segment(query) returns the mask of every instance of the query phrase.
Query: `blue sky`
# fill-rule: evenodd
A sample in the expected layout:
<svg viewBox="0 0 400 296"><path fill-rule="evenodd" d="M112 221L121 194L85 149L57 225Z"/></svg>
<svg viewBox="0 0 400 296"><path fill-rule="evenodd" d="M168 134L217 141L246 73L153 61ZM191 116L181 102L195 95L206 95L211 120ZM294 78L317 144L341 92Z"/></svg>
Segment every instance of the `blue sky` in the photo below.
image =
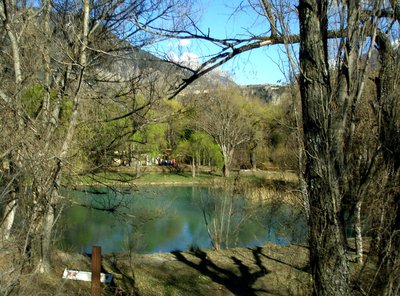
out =
<svg viewBox="0 0 400 296"><path fill-rule="evenodd" d="M235 37L240 37L244 38L249 36L248 31L254 34L264 34L268 27L264 19L257 14L252 8L248 7L241 9L236 9L241 5L248 5L247 0L219 0L215 1L209 0L199 0L201 15L200 22L196 25L205 33L209 32L210 36L218 38ZM229 74L235 82L241 85L258 84L273 84L284 82L285 78L282 68L282 63L285 55L280 46L271 46L253 50L242 54L228 62L219 69ZM210 55L218 52L218 48L214 45L196 40L169 40L160 44L153 48L154 52L167 52L170 58L176 61L192 65L198 63L207 59Z"/></svg>
<svg viewBox="0 0 400 296"><path fill-rule="evenodd" d="M221 0L217 1L207 0L203 0L204 9L201 21L201 28L206 32L210 28L210 35L222 38L236 36L241 37L248 36L247 30L254 34L260 34L265 33L267 26L264 20L250 7L243 7L242 11L237 8L241 5L247 5L247 1L240 0L228 1ZM221 68L234 76L234 80L241 85L254 84L277 83L285 78L279 66L284 55L279 53L280 50L278 46L272 46L253 50L239 56L230 61Z"/></svg>

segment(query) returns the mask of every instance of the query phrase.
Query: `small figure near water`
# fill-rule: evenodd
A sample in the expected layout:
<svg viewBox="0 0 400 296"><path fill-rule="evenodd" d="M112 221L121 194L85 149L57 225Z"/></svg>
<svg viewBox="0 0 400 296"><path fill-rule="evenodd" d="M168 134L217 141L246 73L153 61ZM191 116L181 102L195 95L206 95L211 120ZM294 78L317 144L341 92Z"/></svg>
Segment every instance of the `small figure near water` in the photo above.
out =
<svg viewBox="0 0 400 296"><path fill-rule="evenodd" d="M158 165L163 166L174 166L175 168L176 164L176 159L169 160L165 159L162 159L158 158L157 161Z"/></svg>

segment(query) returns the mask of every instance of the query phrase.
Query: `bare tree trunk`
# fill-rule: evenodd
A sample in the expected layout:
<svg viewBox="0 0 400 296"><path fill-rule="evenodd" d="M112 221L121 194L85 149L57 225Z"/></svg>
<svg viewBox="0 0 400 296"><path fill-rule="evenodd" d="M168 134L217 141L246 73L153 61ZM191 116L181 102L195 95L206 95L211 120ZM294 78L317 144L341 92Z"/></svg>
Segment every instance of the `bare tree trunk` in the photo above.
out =
<svg viewBox="0 0 400 296"><path fill-rule="evenodd" d="M224 163L223 170L223 176L225 177L229 177L230 175L230 166L232 161L233 151L234 150L229 150L227 147L223 146L221 148L223 156Z"/></svg>
<svg viewBox="0 0 400 296"><path fill-rule="evenodd" d="M141 162L139 158L135 161L136 167L136 177L141 177ZM130 157L129 159L131 159Z"/></svg>
<svg viewBox="0 0 400 296"><path fill-rule="evenodd" d="M378 93L378 99L381 106L380 127L380 139L383 149L383 156L387 173L389 177L384 198L387 205L384 210L385 214L383 217L383 226L379 248L379 264L382 268L379 274L379 280L376 284L376 289L383 290L386 296L398 295L400 291L400 196L398 188L400 180L400 124L399 115L400 111L399 92L400 94L399 86L400 76L398 72L399 62L400 64L398 49L394 50L393 45L389 37L382 32L378 32L377 43L379 47L380 60L382 64L377 85Z"/></svg>
<svg viewBox="0 0 400 296"><path fill-rule="evenodd" d="M16 213L17 207L17 198L15 192L11 193L10 194L11 201L10 201L5 205L3 219L1 222L1 224L0 233L3 239L8 240L10 237L11 231L14 221Z"/></svg>
<svg viewBox="0 0 400 296"><path fill-rule="evenodd" d="M52 204L48 204L41 236L41 240L40 245L41 243L40 257L39 262L37 266L37 272L41 273L45 273L49 272L51 267L50 256L51 237L52 233L52 229L54 225L55 217L54 212L54 208Z"/></svg>
<svg viewBox="0 0 400 296"><path fill-rule="evenodd" d="M19 95L18 94L20 90L22 81L20 50L18 39L11 23L11 18L16 7L16 3L14 2L8 3L4 0L0 6L0 17L4 20L3 24L11 45L14 75L15 88L14 90L16 97L12 103L16 111L17 117L17 133L21 131L24 124L22 118L18 115L20 115ZM17 198L18 178L12 177L15 173L15 167L19 165L20 159L20 153L19 148L15 147L16 152L14 158L13 156L14 152L9 154L8 166L10 171L10 176L11 176L9 204L6 205L2 223L0 226L2 235L6 240L11 236L11 230L13 225L17 209Z"/></svg>
<svg viewBox="0 0 400 296"><path fill-rule="evenodd" d="M75 91L73 102L72 112L67 131L59 156L54 168L53 183L50 185L53 186L49 192L49 199L47 207L47 210L43 219L43 232L42 234L40 260L36 271L43 272L49 272L50 262L49 245L50 247L51 241L52 229L54 225L54 211L53 204L56 204L56 200L58 195L57 190L58 183L61 177L62 171L64 164L63 162L67 155L72 142L73 137L78 120L79 108L81 98L80 93L82 88L83 76L85 72L86 62L87 64L86 51L88 42L89 26L89 15L90 7L89 0L83 0L83 10L82 33L79 62L81 68L80 71L78 84Z"/></svg>
<svg viewBox="0 0 400 296"><path fill-rule="evenodd" d="M338 131L332 128L330 99L331 95L327 47L327 11L323 1L309 0L301 0L299 4L300 33L301 37L300 44L300 89L302 102L303 118L304 144L306 155L306 162L305 177L310 206L309 229L310 261L314 283L314 295L349 295L349 268L343 234L344 226L340 218L341 204L341 198L338 174L336 170L335 163L338 144Z"/></svg>
<svg viewBox="0 0 400 296"><path fill-rule="evenodd" d="M196 176L196 169L195 160L195 156L193 156L192 159L192 166L191 164L192 170L192 178L195 178Z"/></svg>
<svg viewBox="0 0 400 296"><path fill-rule="evenodd" d="M250 149L250 163L252 170L257 170L257 165L256 156L255 149L256 147Z"/></svg>
<svg viewBox="0 0 400 296"><path fill-rule="evenodd" d="M20 50L17 37L15 32L14 32L10 23L10 12L17 8L12 5L7 5L5 1L2 2L1 9L0 13L3 19L5 19L4 26L10 41L11 48L12 52L13 64L15 83L16 86L19 87L22 81L21 61L20 56Z"/></svg>
<svg viewBox="0 0 400 296"><path fill-rule="evenodd" d="M356 257L359 263L361 264L364 262L363 253L363 245L362 230L361 217L361 213L362 201L358 200L355 207L355 220L354 225L355 237Z"/></svg>
<svg viewBox="0 0 400 296"><path fill-rule="evenodd" d="M50 98L50 94L51 72L51 57L50 52L51 32L50 21L51 5L51 1L47 0L44 4L44 23L43 21L45 39L44 42L43 56L44 64L44 84L46 93L43 104L43 117L47 122L49 118Z"/></svg>
<svg viewBox="0 0 400 296"><path fill-rule="evenodd" d="M18 181L19 177L14 167L16 163L12 159L12 152L9 155L9 160L5 162L6 169L8 177L8 183L5 189L5 196L8 196L4 208L2 220L0 222L0 234L4 240L8 240L11 235L11 230L14 223L15 216L17 211L18 203L17 204L18 197L17 193L18 187Z"/></svg>

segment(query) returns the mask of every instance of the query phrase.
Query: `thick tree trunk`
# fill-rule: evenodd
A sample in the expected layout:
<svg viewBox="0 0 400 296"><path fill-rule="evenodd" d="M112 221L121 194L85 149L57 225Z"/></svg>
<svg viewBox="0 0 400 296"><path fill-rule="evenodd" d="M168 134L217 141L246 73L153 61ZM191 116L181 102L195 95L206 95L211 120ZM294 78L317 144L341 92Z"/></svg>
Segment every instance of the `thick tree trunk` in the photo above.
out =
<svg viewBox="0 0 400 296"><path fill-rule="evenodd" d="M51 236L55 218L53 205L49 204L44 219L42 232L41 237L41 246L39 263L36 270L40 273L46 273L50 272L51 267L50 256Z"/></svg>
<svg viewBox="0 0 400 296"><path fill-rule="evenodd" d="M222 150L223 158L224 162L223 169L223 176L225 177L229 177L230 175L230 167L232 161L233 151L234 150L229 150L227 147L223 146L221 150Z"/></svg>
<svg viewBox="0 0 400 296"><path fill-rule="evenodd" d="M256 157L255 148L254 148L250 150L250 163L252 170L256 170L257 168L257 164Z"/></svg>
<svg viewBox="0 0 400 296"><path fill-rule="evenodd" d="M343 234L344 226L340 218L341 206L341 196L339 182L339 173L334 163L338 157L338 130L334 128L337 124L332 122L332 107L327 46L327 14L325 1L303 0L299 4L300 30L301 37L300 46L300 86L303 116L304 143L306 159L305 177L310 208L309 221L310 262L314 283L314 295L349 295L349 269Z"/></svg>
<svg viewBox="0 0 400 296"><path fill-rule="evenodd" d="M384 290L383 295L391 296L400 294L400 196L399 192L400 172L400 127L399 112L400 114L399 87L400 77L398 73L399 61L398 49L395 50L390 39L386 34L379 32L377 38L377 43L379 47L380 59L382 65L380 70L377 88L378 90L378 98L381 108L380 121L380 139L383 149L383 156L389 178L384 198L387 204L382 221L381 240L379 247L379 260L378 264L382 267L379 273L379 280L376 284L376 290Z"/></svg>
<svg viewBox="0 0 400 296"><path fill-rule="evenodd" d="M389 193L387 196L389 199L385 213L384 221L381 229L382 235L382 239L379 248L378 264L379 268L378 279L375 284L375 291L382 291L382 295L389 296L400 295L400 193ZM389 186L398 183L400 172L394 175L397 177L397 181L393 182L389 182Z"/></svg>

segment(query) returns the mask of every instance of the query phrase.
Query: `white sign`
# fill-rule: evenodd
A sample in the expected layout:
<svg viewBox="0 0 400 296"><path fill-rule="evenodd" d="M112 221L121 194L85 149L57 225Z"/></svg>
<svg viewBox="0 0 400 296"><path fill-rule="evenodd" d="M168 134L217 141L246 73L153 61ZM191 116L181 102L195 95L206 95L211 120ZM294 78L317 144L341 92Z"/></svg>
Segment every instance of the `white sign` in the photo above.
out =
<svg viewBox="0 0 400 296"><path fill-rule="evenodd" d="M86 281L91 281L92 273L90 272L81 271L71 270L65 269L63 273L63 279L77 280ZM107 274L101 273L100 276L100 281L103 283L110 283L112 279L112 274Z"/></svg>

